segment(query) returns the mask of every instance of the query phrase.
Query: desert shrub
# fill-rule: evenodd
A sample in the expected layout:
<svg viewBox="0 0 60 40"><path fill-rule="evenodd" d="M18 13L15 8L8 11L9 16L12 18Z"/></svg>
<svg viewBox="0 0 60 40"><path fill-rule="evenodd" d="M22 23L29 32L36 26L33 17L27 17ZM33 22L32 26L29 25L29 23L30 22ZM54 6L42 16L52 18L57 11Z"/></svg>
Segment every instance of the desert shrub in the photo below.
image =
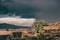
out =
<svg viewBox="0 0 60 40"><path fill-rule="evenodd" d="M40 20L38 21L37 21L33 23L31 28L32 30L32 34L36 34L36 36L38 32L39 36L42 31L44 26L42 25L45 25L45 21L44 20Z"/></svg>

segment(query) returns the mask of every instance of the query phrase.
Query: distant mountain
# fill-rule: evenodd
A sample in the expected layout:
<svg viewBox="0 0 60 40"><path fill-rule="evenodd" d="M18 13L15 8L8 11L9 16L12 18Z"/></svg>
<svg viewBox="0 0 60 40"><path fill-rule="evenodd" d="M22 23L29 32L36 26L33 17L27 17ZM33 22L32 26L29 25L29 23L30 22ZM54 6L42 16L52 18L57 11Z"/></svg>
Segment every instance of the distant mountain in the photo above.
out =
<svg viewBox="0 0 60 40"><path fill-rule="evenodd" d="M0 23L0 28L7 28L5 29L10 28L8 29L13 28L31 28L27 26L18 26L10 24L2 23L1 25Z"/></svg>

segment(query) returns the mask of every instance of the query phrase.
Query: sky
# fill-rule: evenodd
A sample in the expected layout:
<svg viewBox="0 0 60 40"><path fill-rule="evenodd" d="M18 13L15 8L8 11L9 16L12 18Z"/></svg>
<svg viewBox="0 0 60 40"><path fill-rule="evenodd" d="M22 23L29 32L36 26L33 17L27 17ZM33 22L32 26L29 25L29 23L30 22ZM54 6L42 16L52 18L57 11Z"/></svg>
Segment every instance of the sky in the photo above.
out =
<svg viewBox="0 0 60 40"><path fill-rule="evenodd" d="M33 18L38 19L36 20L42 19L48 22L59 21L60 21L60 0L0 0L0 17L6 17L10 16L14 14L17 16L21 16L23 18ZM7 15L9 16L6 16Z"/></svg>

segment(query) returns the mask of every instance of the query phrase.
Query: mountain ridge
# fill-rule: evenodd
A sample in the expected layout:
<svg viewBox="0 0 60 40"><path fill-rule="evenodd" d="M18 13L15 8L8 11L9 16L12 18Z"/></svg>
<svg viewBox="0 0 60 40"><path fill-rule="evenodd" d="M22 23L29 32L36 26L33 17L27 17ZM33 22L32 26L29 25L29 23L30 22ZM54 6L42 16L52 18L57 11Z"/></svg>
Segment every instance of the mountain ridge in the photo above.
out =
<svg viewBox="0 0 60 40"><path fill-rule="evenodd" d="M1 23L0 26L0 28L7 28L5 29L10 28L14 28L12 29L21 28L31 28L27 26L19 26L11 24L3 23Z"/></svg>

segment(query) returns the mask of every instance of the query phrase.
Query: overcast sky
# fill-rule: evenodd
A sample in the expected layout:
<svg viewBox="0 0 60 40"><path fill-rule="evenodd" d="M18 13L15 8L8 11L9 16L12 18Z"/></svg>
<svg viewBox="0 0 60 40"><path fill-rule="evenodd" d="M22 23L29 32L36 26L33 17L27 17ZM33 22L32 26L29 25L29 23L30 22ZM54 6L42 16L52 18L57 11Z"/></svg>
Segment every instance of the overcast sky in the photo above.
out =
<svg viewBox="0 0 60 40"><path fill-rule="evenodd" d="M43 19L49 22L52 21L50 22L55 21L60 21L60 0L0 0L0 14L1 16L0 17L2 17L6 14L9 14L10 17L13 13L14 14L18 16L20 16L26 18L30 18Z"/></svg>

